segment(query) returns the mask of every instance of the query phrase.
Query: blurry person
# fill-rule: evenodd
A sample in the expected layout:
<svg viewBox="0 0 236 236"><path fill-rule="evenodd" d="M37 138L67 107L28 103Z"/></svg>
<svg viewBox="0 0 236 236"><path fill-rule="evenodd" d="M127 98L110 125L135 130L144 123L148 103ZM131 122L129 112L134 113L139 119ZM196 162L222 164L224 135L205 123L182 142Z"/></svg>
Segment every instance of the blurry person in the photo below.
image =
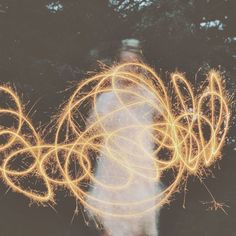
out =
<svg viewBox="0 0 236 236"><path fill-rule="evenodd" d="M103 146L98 157L97 167L94 175L96 179L88 193L87 204L100 211L108 214L100 214L88 208L90 216L96 219L103 227L106 235L117 236L138 236L142 235L153 236L158 236L157 223L158 225L159 210L153 210L143 214L139 214L147 209L154 208L157 202L155 198L161 191L161 186L158 181L153 181L157 175L158 170L154 162L154 155L153 157L154 145L153 136L151 127L155 111L151 105L146 100L152 101L158 103L151 91L143 86L117 78L112 91L103 93L98 97L91 117L95 117L94 113L96 112L101 120L104 133L108 134L113 133L112 137L104 137ZM140 41L136 39L123 39L119 55L120 63L141 61L141 50ZM124 70L131 71L136 69L133 66L127 66ZM134 216L124 217L120 217L117 215L127 216L133 212ZM123 89L125 92L117 92L116 89ZM141 202L137 204L131 204L136 202ZM140 105L131 105L136 103Z"/></svg>
<svg viewBox="0 0 236 236"><path fill-rule="evenodd" d="M140 41L136 39L125 39L123 40L122 41L122 45L120 50L119 57L120 62L124 63L127 62L134 62L141 61L142 57L142 52L141 48Z"/></svg>

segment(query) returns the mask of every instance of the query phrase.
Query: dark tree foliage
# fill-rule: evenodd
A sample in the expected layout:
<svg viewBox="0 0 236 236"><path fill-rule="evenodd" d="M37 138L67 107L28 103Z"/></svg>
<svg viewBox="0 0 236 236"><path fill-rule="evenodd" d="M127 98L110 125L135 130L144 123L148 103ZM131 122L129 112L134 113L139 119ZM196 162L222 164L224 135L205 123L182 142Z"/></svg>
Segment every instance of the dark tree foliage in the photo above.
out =
<svg viewBox="0 0 236 236"><path fill-rule="evenodd" d="M186 71L195 71L201 66L207 63L211 66L221 65L227 70L234 70L236 47L236 39L235 18L236 2L232 0L141 0L105 1L87 0L54 1L43 0L39 1L35 0L1 0L0 11L0 44L1 56L0 61L2 80L9 81L21 80L39 81L54 84L59 79L67 80L78 79L78 72L86 71L90 66L91 61L105 57L110 58L114 57L120 39L127 37L137 37L143 40L144 52L148 62L159 68L167 69L171 71L177 67ZM51 74L55 72L60 73L67 70L61 78ZM96 58L90 53L93 48L99 52ZM46 80L47 75L52 75Z"/></svg>

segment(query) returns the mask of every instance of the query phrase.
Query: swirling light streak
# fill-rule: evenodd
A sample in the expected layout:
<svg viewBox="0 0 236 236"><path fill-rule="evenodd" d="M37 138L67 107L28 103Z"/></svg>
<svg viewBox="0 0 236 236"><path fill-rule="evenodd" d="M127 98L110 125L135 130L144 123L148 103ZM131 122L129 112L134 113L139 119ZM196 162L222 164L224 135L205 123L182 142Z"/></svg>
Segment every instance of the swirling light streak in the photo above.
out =
<svg viewBox="0 0 236 236"><path fill-rule="evenodd" d="M139 216L160 206L170 201L172 195L177 191L188 175L195 175L201 178L203 171L220 158L220 152L224 144L229 126L230 114L227 95L224 88L222 79L219 73L215 71L209 72L207 79L208 83L196 92L183 74L175 73L171 75L172 87L168 88L152 69L143 63L125 63L113 67L82 82L74 92L59 116L54 132L55 136L54 141L49 144L44 141L44 137L35 129L31 121L25 114L23 106L18 96L10 87L0 86L0 92L3 96L7 96L10 104L5 108L0 108L0 116L17 121L17 127L14 121L11 125L1 124L0 129L1 147L0 145L1 163L0 169L2 181L14 191L22 194L34 201L42 203L54 201L56 188L60 186L70 191L76 199L87 208L97 213L120 217L126 217ZM115 150L109 150L109 146L106 142L110 142L115 138L124 138L119 136L119 131L131 128L125 126L110 133L104 126L104 121L113 117L118 112L146 103L159 114L150 126L139 125L141 130L149 129L153 131L153 141L157 145L152 155L146 154L152 160L155 166L155 176L149 177L143 174L146 170L125 160L117 154ZM82 186L91 183L95 183L110 191L117 191L130 185L135 175L157 182L169 171L173 171L175 177L172 181L161 193L156 196L133 202L108 202L90 195ZM105 144L108 149L108 158L126 170L128 177L122 185L115 186L107 185L96 179L93 166L92 153L100 153ZM120 213L114 214L88 204L88 198L106 205L137 205L144 204L155 198L157 204L140 211L133 211L124 214ZM96 109L97 98L101 93L114 92L122 105L109 114L101 115ZM126 89L133 86L151 92L154 98L146 97L134 90ZM34 189L26 184L25 180L36 179L40 182L40 188ZM121 96L126 94L135 97L139 100L127 104L122 101ZM132 140L125 140L144 152L146 147L142 147L142 143L136 143ZM91 109L95 115L86 125L87 114ZM163 150L168 151L168 155L164 160L161 154ZM79 170L72 174L72 164ZM122 83L127 86L117 86L117 82ZM19 168L21 163L27 166Z"/></svg>

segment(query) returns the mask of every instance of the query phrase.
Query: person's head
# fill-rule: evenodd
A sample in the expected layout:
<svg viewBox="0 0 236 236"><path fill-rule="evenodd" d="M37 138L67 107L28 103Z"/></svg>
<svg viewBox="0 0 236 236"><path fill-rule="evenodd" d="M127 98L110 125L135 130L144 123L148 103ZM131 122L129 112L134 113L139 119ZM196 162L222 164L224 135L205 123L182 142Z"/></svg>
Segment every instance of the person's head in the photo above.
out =
<svg viewBox="0 0 236 236"><path fill-rule="evenodd" d="M141 55L142 53L141 48L140 41L136 39L124 39L123 41L122 39L122 44L119 55L119 60L122 62L129 62L140 61L141 59Z"/></svg>

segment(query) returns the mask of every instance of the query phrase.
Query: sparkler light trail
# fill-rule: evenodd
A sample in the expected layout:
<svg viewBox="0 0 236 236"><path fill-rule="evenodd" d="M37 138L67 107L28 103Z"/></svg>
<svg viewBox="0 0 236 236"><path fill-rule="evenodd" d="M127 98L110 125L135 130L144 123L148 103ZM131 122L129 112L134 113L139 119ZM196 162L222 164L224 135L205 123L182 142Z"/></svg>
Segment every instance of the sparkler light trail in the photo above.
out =
<svg viewBox="0 0 236 236"><path fill-rule="evenodd" d="M117 65L82 82L71 96L58 118L53 132L54 140L50 143L46 143L42 133L36 130L29 118L25 114L24 108L18 96L10 87L0 86L0 96L6 100L0 107L0 154L1 158L0 167L1 177L5 184L15 191L39 203L54 202L56 189L60 187L68 190L82 205L99 215L103 214L118 217L133 217L142 215L170 201L173 194L178 190L188 175L195 175L201 178L205 170L221 157L221 152L229 126L230 114L227 95L224 89L222 78L218 72L214 71L209 72L206 83L198 91L194 91L192 86L183 74L175 73L171 75L171 85L169 89L152 69L143 63L127 63ZM109 143L117 138L136 146L145 153L145 148L142 143L137 143L119 135L122 130L127 130L131 127L121 127L120 130L110 132L104 126L104 122L110 119L119 112L140 106L140 104L146 104L151 108L157 111L159 115L151 125L140 125L137 129L146 130L153 130L152 135L153 141L156 145L152 155L148 154L142 158L151 158L155 167L155 175L145 175L149 170L133 164L117 153L116 149L109 148ZM146 178L150 181L154 182L173 171L174 178L164 190L155 196L148 197L139 201L127 202L106 201L97 197L90 195L84 186L95 183L103 187L108 191L116 191L121 190L132 184L132 178L137 175L141 178ZM124 170L126 179L122 185L107 185L95 178L94 169L95 156L105 148L109 159ZM122 105L109 114L101 115L96 109L96 102L100 95L111 91L115 92ZM85 200L89 198L104 205L111 205L134 206L134 210L125 215L122 212L115 214L96 207ZM132 85L152 93L152 98L141 94L137 91L129 90ZM137 98L127 103L122 103L120 97L127 94ZM136 205L148 206L148 202L154 199L156 206L137 208L141 210L137 212ZM95 116L87 123L85 122L88 114L93 109ZM117 87L117 80L126 84L126 88Z"/></svg>

